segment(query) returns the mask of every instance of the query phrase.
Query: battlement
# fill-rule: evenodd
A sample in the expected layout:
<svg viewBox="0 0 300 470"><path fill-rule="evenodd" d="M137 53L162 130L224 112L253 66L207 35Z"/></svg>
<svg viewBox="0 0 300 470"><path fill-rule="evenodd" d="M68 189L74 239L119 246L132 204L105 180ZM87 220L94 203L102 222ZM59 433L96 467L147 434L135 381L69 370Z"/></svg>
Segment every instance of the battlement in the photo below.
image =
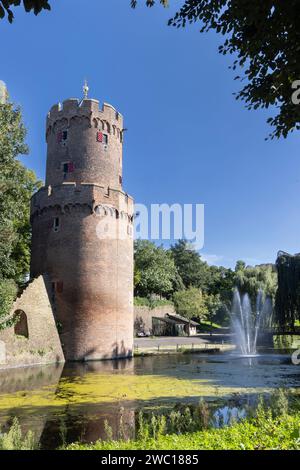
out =
<svg viewBox="0 0 300 470"><path fill-rule="evenodd" d="M74 116L86 116L90 118L96 118L107 120L119 127L123 131L123 116L111 105L104 102L101 108L99 101L95 99L87 99L79 100L76 98L70 98L60 103L53 105L47 115L47 128L56 121L64 118L69 119Z"/></svg>
<svg viewBox="0 0 300 470"><path fill-rule="evenodd" d="M43 210L47 208L58 208L63 211L65 206L88 206L93 214L96 206L103 204L114 207L120 211L128 214L129 219L133 217L134 207L132 197L122 191L115 189L107 189L100 185L89 183L83 183L79 184L73 183L63 183L62 185L43 187L38 190L31 198L31 219L37 215L40 215Z"/></svg>

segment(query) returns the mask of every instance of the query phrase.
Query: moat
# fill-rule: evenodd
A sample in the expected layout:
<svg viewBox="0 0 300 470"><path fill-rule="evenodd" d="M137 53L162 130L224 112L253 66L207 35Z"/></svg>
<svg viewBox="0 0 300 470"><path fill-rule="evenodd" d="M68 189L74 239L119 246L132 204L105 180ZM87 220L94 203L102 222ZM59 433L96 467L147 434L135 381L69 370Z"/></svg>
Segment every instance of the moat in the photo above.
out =
<svg viewBox="0 0 300 470"><path fill-rule="evenodd" d="M14 416L18 417L23 429L33 429L42 449L53 449L62 444L77 441L89 442L105 437L104 423L106 419L117 437L122 426L122 434L128 437L134 435L135 421L138 411L167 410L179 403L197 403L201 397L217 409L225 405L242 407L249 406L256 399L258 394L267 393L277 388L294 389L299 391L299 367L292 364L290 354L274 352L261 355L255 358L240 358L236 355L227 353L215 355L206 355L202 354L138 357L128 360L82 363L71 363L64 365L53 365L20 369L0 370L0 426L5 428Z"/></svg>

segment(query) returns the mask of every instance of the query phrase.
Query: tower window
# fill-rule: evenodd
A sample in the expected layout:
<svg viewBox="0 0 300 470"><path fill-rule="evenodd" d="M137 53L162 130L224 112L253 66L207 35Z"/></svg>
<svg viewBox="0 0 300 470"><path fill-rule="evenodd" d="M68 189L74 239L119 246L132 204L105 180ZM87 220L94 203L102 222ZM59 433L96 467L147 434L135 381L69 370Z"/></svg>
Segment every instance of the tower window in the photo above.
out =
<svg viewBox="0 0 300 470"><path fill-rule="evenodd" d="M97 142L100 142L104 144L105 145L109 144L108 143L108 135L101 132L97 132Z"/></svg>
<svg viewBox="0 0 300 470"><path fill-rule="evenodd" d="M63 172L66 173L64 174L69 173L74 171L74 163L72 162L66 162L64 163L63 164Z"/></svg>
<svg viewBox="0 0 300 470"><path fill-rule="evenodd" d="M52 294L55 295L55 293L62 293L63 291L63 282L61 281L53 281L52 284Z"/></svg>
<svg viewBox="0 0 300 470"><path fill-rule="evenodd" d="M119 179L119 184L123 185L122 184L122 177L120 174Z"/></svg>
<svg viewBox="0 0 300 470"><path fill-rule="evenodd" d="M66 130L64 131L59 131L57 135L57 141L58 143L62 143L62 144L66 142L68 137L68 131Z"/></svg>
<svg viewBox="0 0 300 470"><path fill-rule="evenodd" d="M60 221L59 217L55 217L53 221L53 229L56 233L59 229L60 223Z"/></svg>

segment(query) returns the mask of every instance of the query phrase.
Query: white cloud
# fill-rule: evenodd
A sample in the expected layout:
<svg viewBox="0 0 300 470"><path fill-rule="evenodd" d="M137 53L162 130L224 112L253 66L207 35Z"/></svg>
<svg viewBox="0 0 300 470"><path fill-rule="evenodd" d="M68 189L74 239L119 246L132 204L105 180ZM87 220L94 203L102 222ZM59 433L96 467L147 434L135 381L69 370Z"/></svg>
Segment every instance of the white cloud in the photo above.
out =
<svg viewBox="0 0 300 470"><path fill-rule="evenodd" d="M246 258L240 258L244 260L242 261L245 261L246 265L254 266L256 265L263 264L263 261L259 259L248 257L244 257Z"/></svg>
<svg viewBox="0 0 300 470"><path fill-rule="evenodd" d="M201 259L205 261L210 265L217 265L223 260L223 256L214 254L202 253L200 253Z"/></svg>

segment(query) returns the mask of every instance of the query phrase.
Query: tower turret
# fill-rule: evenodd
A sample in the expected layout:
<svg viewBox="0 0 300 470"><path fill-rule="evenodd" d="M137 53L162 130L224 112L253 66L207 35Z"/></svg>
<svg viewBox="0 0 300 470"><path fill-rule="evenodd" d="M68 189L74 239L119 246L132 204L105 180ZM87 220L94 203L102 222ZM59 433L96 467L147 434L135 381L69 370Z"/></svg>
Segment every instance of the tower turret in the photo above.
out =
<svg viewBox="0 0 300 470"><path fill-rule="evenodd" d="M100 109L98 100L84 98L81 102L77 99L68 99L61 105L54 105L48 114L46 124L47 157L46 184L31 199L32 246L31 276L47 273L51 276L56 310L55 314L61 333L61 338L66 358L72 360L98 359L131 356L133 347L133 199L122 190L123 117L115 108L105 102Z"/></svg>
<svg viewBox="0 0 300 470"><path fill-rule="evenodd" d="M74 99L69 99L60 104L53 106L48 114L46 128L46 138L48 146L47 158L46 185L55 185L64 182L74 182L78 183L89 182L120 190L122 186L122 154L123 132L123 117L111 105L104 103L101 110L99 106L99 101L91 99L85 99L81 101Z"/></svg>

